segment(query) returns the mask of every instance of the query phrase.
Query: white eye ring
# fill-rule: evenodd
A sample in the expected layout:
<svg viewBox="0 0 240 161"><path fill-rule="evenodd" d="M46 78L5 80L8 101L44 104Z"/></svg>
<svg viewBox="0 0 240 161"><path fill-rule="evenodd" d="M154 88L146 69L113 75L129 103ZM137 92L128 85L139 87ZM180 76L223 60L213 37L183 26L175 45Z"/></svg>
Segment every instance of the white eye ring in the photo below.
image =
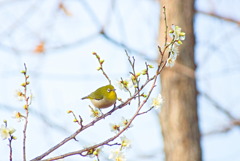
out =
<svg viewBox="0 0 240 161"><path fill-rule="evenodd" d="M108 88L107 91L108 92L110 92L112 90Z"/></svg>

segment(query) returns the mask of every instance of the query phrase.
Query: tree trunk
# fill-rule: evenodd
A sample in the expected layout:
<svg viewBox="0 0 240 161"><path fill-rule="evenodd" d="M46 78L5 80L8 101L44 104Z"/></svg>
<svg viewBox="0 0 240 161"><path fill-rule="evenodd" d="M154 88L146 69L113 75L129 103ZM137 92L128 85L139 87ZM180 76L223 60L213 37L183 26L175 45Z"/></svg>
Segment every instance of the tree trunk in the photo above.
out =
<svg viewBox="0 0 240 161"><path fill-rule="evenodd" d="M193 29L194 7L194 0L160 0L161 6L166 6L167 22L169 27L168 31L172 24L179 25L182 29L182 31L186 33L186 39L179 48L179 54L175 66L171 68L165 68L161 74L162 94L165 101L162 109L160 113L160 120L164 142L165 160L168 161L200 161L202 160L200 144L200 134L198 125L197 106L197 100L196 81L194 75L195 68L194 59L194 47L195 41ZM161 11L159 45L162 46L164 41L165 24L163 15Z"/></svg>

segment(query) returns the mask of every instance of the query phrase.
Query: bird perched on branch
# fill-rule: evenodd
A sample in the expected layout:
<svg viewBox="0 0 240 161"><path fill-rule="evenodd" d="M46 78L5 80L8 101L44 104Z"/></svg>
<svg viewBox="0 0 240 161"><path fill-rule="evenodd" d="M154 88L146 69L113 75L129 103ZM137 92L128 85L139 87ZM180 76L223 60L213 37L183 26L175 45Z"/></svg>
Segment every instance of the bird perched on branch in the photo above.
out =
<svg viewBox="0 0 240 161"><path fill-rule="evenodd" d="M81 99L89 99L95 107L102 109L100 108L106 108L111 106L116 102L117 98L117 94L116 94L114 86L113 86L110 84L99 88L87 96L86 96Z"/></svg>

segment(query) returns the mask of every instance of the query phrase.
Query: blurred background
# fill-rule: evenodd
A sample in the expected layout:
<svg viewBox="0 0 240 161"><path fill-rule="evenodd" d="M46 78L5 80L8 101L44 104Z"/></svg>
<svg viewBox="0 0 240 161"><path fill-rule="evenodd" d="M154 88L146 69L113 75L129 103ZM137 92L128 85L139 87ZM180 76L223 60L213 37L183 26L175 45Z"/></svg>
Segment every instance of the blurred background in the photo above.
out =
<svg viewBox="0 0 240 161"><path fill-rule="evenodd" d="M18 122L12 118L13 112L18 111L24 114L23 103L16 98L16 91L23 88L19 85L25 80L20 72L26 63L30 77L30 84L29 88L34 96L30 111L27 139L27 161L41 154L74 132L78 127L73 121L73 117L65 111L72 110L83 117L84 123L91 122L89 107L90 102L79 99L98 88L108 83L104 76L96 69L99 65L92 52L97 52L104 61L104 68L114 84L122 78L129 78L130 66L126 57L125 50L136 59L136 69L140 71L145 68L145 61L156 67L158 57L158 43L160 15L162 11L159 0L103 0L99 1L87 0L0 0L0 121L6 119L10 127L17 128L15 134L18 139L13 142L13 160L22 160L22 136L23 122ZM197 98L199 126L201 137L202 161L240 161L239 119L240 113L239 103L240 97L239 91L240 71L240 53L237 46L240 35L239 25L240 23L239 0L195 0L194 22L195 46L194 58L196 66L195 72L198 96ZM126 156L128 161L161 161L165 160L164 148L159 117L160 110L154 110L149 113L136 119L133 123L133 127L124 133L132 142L132 148L128 150ZM72 151L100 142L113 135L110 129L109 123L119 123L122 117L129 118L133 115L135 107L132 105L118 111L92 128L76 137L79 141L71 141L49 156L53 156ZM7 140L0 140L0 161L8 160L9 149ZM108 157L111 147L106 147L100 159L108 161ZM74 156L63 160L94 160L93 158ZM128 95L117 87L117 92L119 97L126 99ZM157 96L161 89L160 80L151 98ZM146 108L151 105L151 100L146 104ZM166 9L170 8L172 4L166 5Z"/></svg>

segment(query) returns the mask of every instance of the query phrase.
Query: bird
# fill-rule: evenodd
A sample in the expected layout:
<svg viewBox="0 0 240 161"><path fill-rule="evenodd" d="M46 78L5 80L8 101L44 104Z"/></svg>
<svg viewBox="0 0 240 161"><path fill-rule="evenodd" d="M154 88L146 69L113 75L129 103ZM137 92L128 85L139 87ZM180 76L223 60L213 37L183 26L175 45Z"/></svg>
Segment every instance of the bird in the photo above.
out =
<svg viewBox="0 0 240 161"><path fill-rule="evenodd" d="M117 99L117 95L115 91L115 89L113 85L109 84L110 85L103 86L95 90L95 91L88 95L82 98L82 100L87 99L89 99L95 107L100 109L105 108L107 108L111 106L115 103Z"/></svg>

